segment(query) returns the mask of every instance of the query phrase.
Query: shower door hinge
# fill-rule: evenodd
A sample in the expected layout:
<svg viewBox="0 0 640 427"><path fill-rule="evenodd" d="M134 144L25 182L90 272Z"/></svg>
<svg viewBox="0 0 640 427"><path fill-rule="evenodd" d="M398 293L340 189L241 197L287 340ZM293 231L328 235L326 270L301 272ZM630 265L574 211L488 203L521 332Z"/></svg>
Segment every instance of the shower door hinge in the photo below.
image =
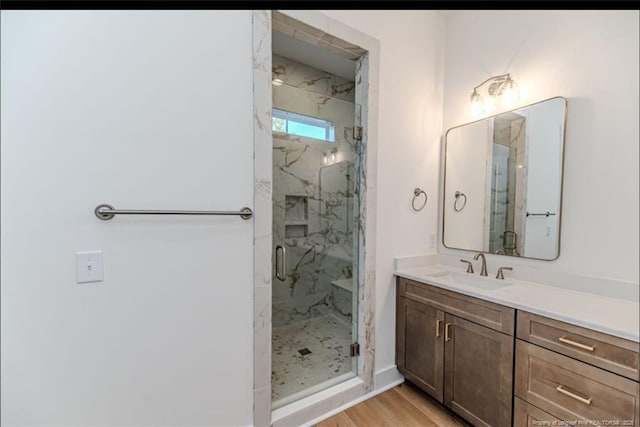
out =
<svg viewBox="0 0 640 427"><path fill-rule="evenodd" d="M350 355L351 357L355 357L360 356L360 349L359 342L358 344L357 342L350 345Z"/></svg>
<svg viewBox="0 0 640 427"><path fill-rule="evenodd" d="M353 129L353 139L357 141L361 141L362 139L362 134L363 128L359 126L354 126Z"/></svg>

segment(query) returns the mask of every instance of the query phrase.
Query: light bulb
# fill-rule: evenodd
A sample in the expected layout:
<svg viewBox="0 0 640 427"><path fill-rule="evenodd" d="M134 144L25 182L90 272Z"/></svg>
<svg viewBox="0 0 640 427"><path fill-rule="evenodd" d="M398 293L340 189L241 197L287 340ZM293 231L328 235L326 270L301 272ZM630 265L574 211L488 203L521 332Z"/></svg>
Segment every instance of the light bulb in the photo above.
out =
<svg viewBox="0 0 640 427"><path fill-rule="evenodd" d="M278 78L274 78L272 81L272 85L277 86L281 86L283 84L283 80L282 80Z"/></svg>
<svg viewBox="0 0 640 427"><path fill-rule="evenodd" d="M471 99L470 108L472 116L476 117L484 113L485 107L482 99L480 95L474 90L473 94L471 95Z"/></svg>
<svg viewBox="0 0 640 427"><path fill-rule="evenodd" d="M323 161L325 165L327 165L335 163L336 159L337 148L336 150L335 148L326 151L323 156Z"/></svg>
<svg viewBox="0 0 640 427"><path fill-rule="evenodd" d="M500 100L503 106L509 107L514 105L519 99L519 93L518 89L513 80L509 78L504 83L500 95Z"/></svg>

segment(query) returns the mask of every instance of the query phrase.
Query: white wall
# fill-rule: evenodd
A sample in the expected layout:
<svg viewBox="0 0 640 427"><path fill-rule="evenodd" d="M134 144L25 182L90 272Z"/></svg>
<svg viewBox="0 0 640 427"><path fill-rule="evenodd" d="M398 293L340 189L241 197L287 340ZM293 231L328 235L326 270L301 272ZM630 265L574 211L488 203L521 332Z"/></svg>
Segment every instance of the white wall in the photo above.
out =
<svg viewBox="0 0 640 427"><path fill-rule="evenodd" d="M376 372L395 365L395 283L393 273L393 257L418 254L436 251L428 246L430 234L437 232L437 198L440 136L442 132L442 120L443 48L444 20L439 13L432 11L323 11L322 12L380 40L378 162L376 272L375 316L376 352L375 358ZM414 212L410 206L414 187L420 187L429 195L428 203L422 211Z"/></svg>
<svg viewBox="0 0 640 427"><path fill-rule="evenodd" d="M637 11L457 11L447 16L444 97L444 129L471 121L468 105L471 89L489 76L510 72L521 86L520 106L559 95L568 98L568 112L565 154L560 257L555 261L530 261L499 257L502 262L561 271L638 282L639 236L639 53L639 15ZM441 248L442 253L469 255ZM489 266L495 268L497 261L488 260Z"/></svg>
<svg viewBox="0 0 640 427"><path fill-rule="evenodd" d="M444 242L448 247L457 248L483 248L488 249L488 237L485 244L485 231L488 236L488 218L485 225L485 214L489 209L487 197L490 193L486 188L492 184L487 177L487 168L491 166L490 158L493 142L493 127L491 121L485 120L450 131L447 136L447 164L444 200L444 209L446 213L446 220L444 224ZM458 191L464 194L457 199L454 194Z"/></svg>
<svg viewBox="0 0 640 427"><path fill-rule="evenodd" d="M535 213L553 212L556 216L535 216L525 217L525 232L523 253L529 257L548 259L554 259L557 255L557 228L559 221L558 208L561 202L560 189L557 185L562 176L562 164L560 160L562 153L562 138L564 131L564 101L558 99L554 102L538 104L528 108L526 112L521 114L526 117L525 132L527 158L526 197L526 204L525 211Z"/></svg>
<svg viewBox="0 0 640 427"><path fill-rule="evenodd" d="M233 217L118 217L105 223L92 215L95 205L108 201L118 208L202 209L235 210L253 203L251 11L42 12L2 11L1 128L2 275L1 310L2 377L1 402L3 425L249 425L252 421L252 222ZM75 251L104 250L104 283L75 284Z"/></svg>

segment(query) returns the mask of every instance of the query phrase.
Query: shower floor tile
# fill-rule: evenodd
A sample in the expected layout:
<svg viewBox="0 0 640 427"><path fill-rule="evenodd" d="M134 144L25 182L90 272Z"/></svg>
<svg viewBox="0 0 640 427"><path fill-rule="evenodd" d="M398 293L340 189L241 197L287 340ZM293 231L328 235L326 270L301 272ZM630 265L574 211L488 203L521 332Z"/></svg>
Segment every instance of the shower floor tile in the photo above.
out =
<svg viewBox="0 0 640 427"><path fill-rule="evenodd" d="M351 358L349 352L352 341L351 334L351 325L333 314L328 314L322 316L297 322L292 324L274 327L272 331L272 401L276 401L287 397L313 386L350 372L352 368Z"/></svg>

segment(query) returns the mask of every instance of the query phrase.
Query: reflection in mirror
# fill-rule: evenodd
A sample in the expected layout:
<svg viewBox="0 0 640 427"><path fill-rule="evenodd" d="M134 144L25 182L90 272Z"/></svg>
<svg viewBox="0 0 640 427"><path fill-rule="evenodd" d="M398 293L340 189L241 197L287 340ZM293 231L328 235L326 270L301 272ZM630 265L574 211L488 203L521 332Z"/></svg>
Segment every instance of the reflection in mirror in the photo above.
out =
<svg viewBox="0 0 640 427"><path fill-rule="evenodd" d="M566 114L566 100L560 96L534 104L450 129L445 139L443 243L448 248L461 249L548 260L556 259L559 255L560 217L563 155Z"/></svg>

